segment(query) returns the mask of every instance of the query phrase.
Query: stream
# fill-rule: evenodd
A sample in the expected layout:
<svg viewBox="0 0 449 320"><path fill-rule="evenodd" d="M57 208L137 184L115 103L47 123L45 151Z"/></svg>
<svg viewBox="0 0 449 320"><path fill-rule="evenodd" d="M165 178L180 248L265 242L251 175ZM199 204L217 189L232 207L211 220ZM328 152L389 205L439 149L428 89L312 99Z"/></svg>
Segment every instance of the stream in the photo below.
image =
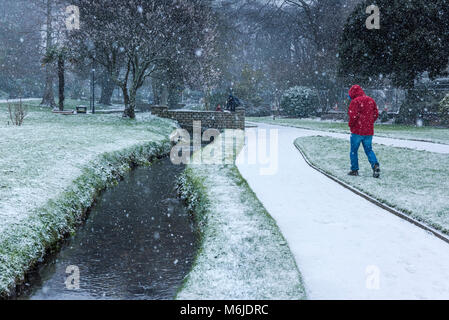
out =
<svg viewBox="0 0 449 320"><path fill-rule="evenodd" d="M116 186L108 189L101 194L92 208L87 219L74 236L65 241L58 253L46 260L44 264L31 274L31 278L26 289L19 299L83 299L119 299L134 300L149 299L158 300L173 299L190 269L196 253L196 241L193 223L182 202L177 196L176 187L176 179L185 167L172 164L168 158L156 161L149 167L135 169Z"/></svg>

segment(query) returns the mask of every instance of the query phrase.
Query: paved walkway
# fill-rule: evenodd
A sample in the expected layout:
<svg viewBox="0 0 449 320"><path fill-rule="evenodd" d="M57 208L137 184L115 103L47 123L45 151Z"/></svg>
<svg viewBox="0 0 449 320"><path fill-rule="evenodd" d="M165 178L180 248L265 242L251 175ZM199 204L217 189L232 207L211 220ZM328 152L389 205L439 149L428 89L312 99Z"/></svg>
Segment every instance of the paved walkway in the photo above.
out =
<svg viewBox="0 0 449 320"><path fill-rule="evenodd" d="M294 146L293 141L298 137L318 134L348 138L348 136L338 134L259 124L257 128L246 129L256 135L259 129L279 129L278 170L274 175L260 175L260 169L268 165L250 165L244 159L248 150L255 150L255 146L247 145L239 157L238 168L263 204L277 222L289 245L303 276L308 295L312 299L449 299L449 245L430 234L378 207L349 191L308 166ZM449 147L430 143L379 138L374 138L376 143L449 153ZM258 142L263 141L265 135L261 134Z"/></svg>

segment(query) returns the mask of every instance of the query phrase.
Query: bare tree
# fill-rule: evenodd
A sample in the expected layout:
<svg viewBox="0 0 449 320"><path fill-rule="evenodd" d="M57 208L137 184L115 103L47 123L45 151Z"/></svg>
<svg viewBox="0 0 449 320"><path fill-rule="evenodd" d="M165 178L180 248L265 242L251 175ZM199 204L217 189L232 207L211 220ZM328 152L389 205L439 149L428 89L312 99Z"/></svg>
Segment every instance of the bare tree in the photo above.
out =
<svg viewBox="0 0 449 320"><path fill-rule="evenodd" d="M0 90L8 93L11 98L29 96L34 96L41 94L42 72L40 65L40 47L42 40L40 32L40 16L35 14L35 5L27 0L1 0L0 6ZM30 10L25 10L27 5Z"/></svg>
<svg viewBox="0 0 449 320"><path fill-rule="evenodd" d="M79 2L81 13L83 17L81 29L73 35L78 45L83 47L83 39L91 39L95 50L89 50L91 58L104 66L108 71L112 79L121 89L123 94L125 107L124 116L134 118L137 92L154 72L172 66L177 66L176 70L184 75L189 69L185 61L192 61L196 51L203 49L204 40L207 36L208 8L201 0L185 1L178 0L168 1L149 1L139 0L129 1L105 0L87 0Z"/></svg>
<svg viewBox="0 0 449 320"><path fill-rule="evenodd" d="M52 65L48 63L45 67L45 85L43 97L40 105L47 105L52 107L56 105L55 103L53 89L53 80L54 78ZM45 41L45 54L48 55L53 45L53 10L54 0L46 0L46 13L45 36L46 34Z"/></svg>

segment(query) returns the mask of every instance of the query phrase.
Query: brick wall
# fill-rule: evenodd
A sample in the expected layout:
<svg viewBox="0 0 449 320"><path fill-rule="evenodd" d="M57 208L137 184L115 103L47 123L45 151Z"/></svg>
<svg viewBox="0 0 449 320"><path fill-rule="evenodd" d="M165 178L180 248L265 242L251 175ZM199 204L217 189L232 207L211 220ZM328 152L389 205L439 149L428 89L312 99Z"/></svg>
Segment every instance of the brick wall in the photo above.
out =
<svg viewBox="0 0 449 320"><path fill-rule="evenodd" d="M165 106L151 106L151 114L161 117L176 120L182 128L189 130L192 128L194 121L201 121L202 130L206 130L211 128L220 130L225 129L238 129L245 130L245 108L237 108L235 113L230 113L226 112L204 111L176 110L170 110Z"/></svg>

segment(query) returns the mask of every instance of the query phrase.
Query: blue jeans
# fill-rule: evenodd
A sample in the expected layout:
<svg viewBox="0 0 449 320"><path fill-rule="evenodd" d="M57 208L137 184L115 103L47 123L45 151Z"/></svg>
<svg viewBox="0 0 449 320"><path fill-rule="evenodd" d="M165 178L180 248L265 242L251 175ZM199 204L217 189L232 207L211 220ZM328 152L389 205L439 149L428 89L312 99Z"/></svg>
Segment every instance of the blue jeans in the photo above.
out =
<svg viewBox="0 0 449 320"><path fill-rule="evenodd" d="M351 164L351 170L355 171L359 170L358 155L358 151L361 143L363 144L364 150L373 169L375 165L379 165L378 161L374 152L372 149L372 142L373 136L363 136L355 134L351 134L350 145L351 143L351 150L350 154Z"/></svg>

